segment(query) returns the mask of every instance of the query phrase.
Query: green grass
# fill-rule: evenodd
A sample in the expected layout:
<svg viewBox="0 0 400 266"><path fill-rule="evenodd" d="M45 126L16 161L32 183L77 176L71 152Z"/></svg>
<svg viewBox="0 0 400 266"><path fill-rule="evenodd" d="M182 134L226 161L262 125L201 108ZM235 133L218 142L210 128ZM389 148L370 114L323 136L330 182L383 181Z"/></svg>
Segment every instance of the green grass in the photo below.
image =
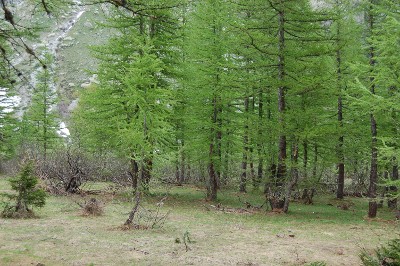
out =
<svg viewBox="0 0 400 266"><path fill-rule="evenodd" d="M161 213L170 212L163 227L149 230L132 230L124 231L120 229L133 205L129 189L113 194L78 196L51 196L44 208L37 210L38 219L24 220L0 219L0 265L35 265L40 262L46 265L306 265L315 262L327 263L325 265L360 265L358 255L362 249L371 250L393 238L399 237L399 223L394 221L392 213L387 208L379 209L378 219L366 219L367 203L365 199L345 199L354 203L350 210L341 210L335 206L336 202L331 196L318 196L314 205L305 205L298 203L291 203L289 214L273 214L265 210L252 214L226 213L210 206L215 204L204 200L205 193L203 189L192 186L174 187L155 187L142 201L146 208L155 210L157 202L167 195ZM220 204L226 208L242 208L243 204L238 199L239 194L242 201L248 201L255 205L261 205L264 200L262 193L255 191L243 195L229 189L219 194ZM98 217L81 217L80 208L76 202L82 202L93 196L105 202L105 215ZM111 183L88 183L84 188L90 190L106 189ZM194 242L188 243L188 252L182 239L187 231ZM9 189L6 179L0 179L0 192Z"/></svg>

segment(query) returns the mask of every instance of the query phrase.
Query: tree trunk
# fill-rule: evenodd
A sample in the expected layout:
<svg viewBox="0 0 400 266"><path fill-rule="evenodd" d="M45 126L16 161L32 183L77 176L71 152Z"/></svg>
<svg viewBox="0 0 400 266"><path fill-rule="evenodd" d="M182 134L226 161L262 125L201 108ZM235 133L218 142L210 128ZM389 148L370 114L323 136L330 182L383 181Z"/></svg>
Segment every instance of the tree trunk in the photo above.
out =
<svg viewBox="0 0 400 266"><path fill-rule="evenodd" d="M248 130L249 126L248 125L249 121L248 117L249 105L249 99L247 96L244 101L244 105L245 109L244 112L246 117L245 122L244 128L243 143L243 151L242 162L241 169L242 167L242 172L240 180L240 186L239 191L242 192L246 192L247 175L247 171L248 151Z"/></svg>
<svg viewBox="0 0 400 266"><path fill-rule="evenodd" d="M128 218L125 222L124 225L130 226L131 225L132 225L134 217L138 210L140 203L140 193L137 189L136 191L135 204L134 206L129 214Z"/></svg>
<svg viewBox="0 0 400 266"><path fill-rule="evenodd" d="M214 96L213 101L213 107L212 122L210 135L209 156L209 166L208 164L209 181L207 195L208 200L215 201L217 198L218 182L216 169L215 162L215 143L217 138L216 134L218 134L215 128L217 125L218 108L217 107L217 98L218 97Z"/></svg>
<svg viewBox="0 0 400 266"><path fill-rule="evenodd" d="M132 179L132 187L135 191L137 188L139 173L139 167L137 161L135 159L131 159L130 161L131 165L130 175Z"/></svg>
<svg viewBox="0 0 400 266"><path fill-rule="evenodd" d="M180 182L180 175L179 166L179 162L180 161L176 162L175 169L175 177L177 185L178 186L182 186L182 184Z"/></svg>
<svg viewBox="0 0 400 266"><path fill-rule="evenodd" d="M308 143L307 139L303 141L303 166L304 178L307 179L308 175L308 168L307 170L308 162Z"/></svg>
<svg viewBox="0 0 400 266"><path fill-rule="evenodd" d="M378 163L377 134L377 124L376 119L374 113L370 114L371 135L372 139L371 144L371 158L370 181L368 193L370 200L369 204L368 217L372 218L376 217L377 211L376 193L378 177ZM375 79L373 75L374 70L375 66L375 50L374 46L370 43L369 52L370 78L370 88L371 94L375 94ZM372 37L374 25L373 4L373 0L371 0L368 15L369 30Z"/></svg>
<svg viewBox="0 0 400 266"><path fill-rule="evenodd" d="M221 180L222 184L226 185L228 183L229 165L229 156L230 148L230 144L229 140L226 144L226 148L224 153L223 166L222 176ZM228 131L227 136L229 139L229 133Z"/></svg>
<svg viewBox="0 0 400 266"><path fill-rule="evenodd" d="M298 148L297 141L292 147L292 161L293 165L291 171L291 181L288 183L284 202L283 211L283 212L287 213L288 212L291 195L291 193L293 189L297 184L298 180L298 169L297 165L298 161Z"/></svg>
<svg viewBox="0 0 400 266"><path fill-rule="evenodd" d="M253 154L254 156L253 148L250 147L249 150L249 159L250 173L250 177L252 181L253 185L254 188L258 188L259 184L257 180L257 177L255 173L254 163L254 159Z"/></svg>
<svg viewBox="0 0 400 266"><path fill-rule="evenodd" d="M315 180L317 177L317 171L318 155L318 146L315 142L314 147L314 156L313 163L312 176Z"/></svg>
<svg viewBox="0 0 400 266"><path fill-rule="evenodd" d="M336 197L339 199L343 199L344 195L344 182L345 176L344 161L343 146L344 142L343 129L343 114L342 91L342 77L341 60L342 62L341 53L341 47L339 41L341 35L340 30L341 25L339 20L338 22L337 29L337 40L338 38L337 45L336 55L337 71L336 69L337 74L338 94L339 94L338 98L338 102L337 106L338 110L339 137L337 147L337 151L338 165L337 163L338 171L337 193Z"/></svg>
<svg viewBox="0 0 400 266"><path fill-rule="evenodd" d="M222 108L220 105L217 110L217 129L218 127L216 138L216 142L217 152L216 150L217 160L218 164L216 168L216 175L217 189L220 189L221 184L220 180L221 178L221 174L222 154L222 117L221 119Z"/></svg>
<svg viewBox="0 0 400 266"><path fill-rule="evenodd" d="M263 93L262 88L259 89L258 102L258 120L259 118L258 126L258 130L257 151L258 159L257 174L257 178L258 184L262 184L261 183L263 179L263 168L264 160L262 144L263 129L262 124L263 126Z"/></svg>
<svg viewBox="0 0 400 266"><path fill-rule="evenodd" d="M396 160L397 159L394 159L395 163L392 168L392 180L398 180L399 178L399 171L398 166ZM397 209L397 206L398 202L397 198L393 198L388 200L388 208L393 209L393 210ZM391 186L390 185L389 190L392 193L396 193L397 191L397 187L395 186Z"/></svg>
<svg viewBox="0 0 400 266"><path fill-rule="evenodd" d="M279 118L280 134L278 148L279 149L278 153L277 180L275 184L276 188L276 194L274 197L274 201L277 201L273 205L281 210L284 206L284 202L285 202L283 193L286 176L286 156L287 158L286 150L285 117L286 106L285 97L285 89L284 83L286 74L285 71L285 21L284 0L280 0L280 9L278 15L279 22L278 23L278 38L279 36L278 44L279 48L278 55L278 77L280 84L278 90L278 106Z"/></svg>
<svg viewBox="0 0 400 266"><path fill-rule="evenodd" d="M176 171L175 176L177 184L177 186L182 186L183 182L184 184L185 176L185 156L183 150L183 139L182 142L182 146L180 146L180 147L177 158L176 167Z"/></svg>
<svg viewBox="0 0 400 266"><path fill-rule="evenodd" d="M182 151L181 154L181 161L180 168L179 179L179 183L177 184L182 185L185 181L185 160L186 160L184 151Z"/></svg>
<svg viewBox="0 0 400 266"><path fill-rule="evenodd" d="M370 178L370 182L369 186L368 195L370 199L369 206L368 217L372 218L376 217L377 211L376 192L377 188L378 174L378 166L377 161L378 157L377 142L377 127L374 115L372 114L370 115L371 119L371 130L372 134L371 153L371 161Z"/></svg>

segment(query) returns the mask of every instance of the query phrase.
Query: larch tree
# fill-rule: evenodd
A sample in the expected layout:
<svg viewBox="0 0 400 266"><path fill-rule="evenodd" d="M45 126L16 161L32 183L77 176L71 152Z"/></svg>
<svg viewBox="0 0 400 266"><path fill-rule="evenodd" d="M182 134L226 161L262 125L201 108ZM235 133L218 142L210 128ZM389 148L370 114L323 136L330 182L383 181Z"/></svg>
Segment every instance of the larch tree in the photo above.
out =
<svg viewBox="0 0 400 266"><path fill-rule="evenodd" d="M52 57L47 53L42 60L46 67L39 71L32 98L29 106L24 117L28 130L27 134L22 137L26 139L21 141L29 140L38 150L45 161L49 150L53 149L59 140L60 138L57 133L58 127L58 116L56 106L58 99L57 93L55 90L54 73L52 70L53 65L52 62Z"/></svg>
<svg viewBox="0 0 400 266"><path fill-rule="evenodd" d="M398 51L400 48L400 39L399 35L400 23L400 3L392 1L380 1L375 7L380 18L370 42L375 49L375 56L376 60L374 80L377 87L381 90L380 95L386 100L379 103L380 118L382 126L381 133L379 139L382 144L378 147L382 163L385 167L384 171L388 178L395 182L399 178L398 167L398 149L399 145L398 134L399 124L397 120L400 109L399 103L400 69ZM395 209L397 204L396 196L388 199L389 207ZM397 187L392 185L388 188L392 194L396 192Z"/></svg>
<svg viewBox="0 0 400 266"><path fill-rule="evenodd" d="M275 102L277 106L276 112L277 134L277 158L276 163L271 171L273 175L269 182L269 200L273 209L282 209L287 213L291 190L298 181L299 145L301 141L302 121L307 120L307 117L301 117L299 113L301 106L301 95L319 88L325 76L321 77L318 65L323 62L322 57L329 53L328 45L331 41L327 39L322 23L330 18L324 14L312 9L308 1L292 1L279 0L269 1L265 7L267 16L259 27L252 27L249 35L250 45L268 58L268 62L272 62L269 82L268 86L275 88L277 97ZM266 38L254 37L261 28L268 34L267 42L259 41ZM291 154L288 158L288 144L290 148Z"/></svg>
<svg viewBox="0 0 400 266"><path fill-rule="evenodd" d="M235 108L228 106L235 94L231 88L230 73L232 61L232 56L228 51L229 38L226 23L229 18L227 2L218 0L209 0L207 1L198 1L194 4L192 14L188 22L188 34L187 59L188 73L187 77L190 81L186 90L189 109L186 116L188 127L190 137L190 149L197 152L194 159L206 162L208 175L207 182L207 199L216 201L221 171L223 149L222 140L228 137L226 133L227 126L225 122L227 117Z"/></svg>
<svg viewBox="0 0 400 266"><path fill-rule="evenodd" d="M83 93L81 107L84 111L77 125L92 121L104 121L98 124L90 123L86 138L88 140L97 136L101 138L98 143L106 139L109 148L130 159L131 167L132 186L136 189L139 179L143 189L148 190L150 181L154 155L170 145L172 135L169 117L172 108L171 101L172 91L169 70L171 46L168 45L174 29L165 21L172 21L172 3L153 1L148 1L141 3L127 3L127 9L116 10L113 17L108 24L117 31L116 36L110 39L108 45L94 48L96 56L102 61L98 71L100 85L94 87ZM140 13L134 13L130 10L141 10Z"/></svg>

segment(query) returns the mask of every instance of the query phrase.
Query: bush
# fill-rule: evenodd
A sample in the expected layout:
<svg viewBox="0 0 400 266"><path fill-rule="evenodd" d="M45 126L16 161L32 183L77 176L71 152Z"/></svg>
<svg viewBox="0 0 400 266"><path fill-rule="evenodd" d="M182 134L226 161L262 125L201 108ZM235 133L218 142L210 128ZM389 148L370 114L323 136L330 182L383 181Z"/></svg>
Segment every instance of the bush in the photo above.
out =
<svg viewBox="0 0 400 266"><path fill-rule="evenodd" d="M373 256L369 255L366 251L363 251L360 255L360 257L363 263L363 265L368 266L378 266L382 265L393 266L400 266L400 239L394 239L396 240L392 240L386 245L388 246L383 246L379 248L375 251L375 256Z"/></svg>
<svg viewBox="0 0 400 266"><path fill-rule="evenodd" d="M22 169L20 173L17 177L10 179L11 188L17 192L17 194L12 194L4 193L4 196L8 198L10 202L6 202L3 210L1 215L6 218L30 218L35 216L31 207L42 207L45 205L46 193L41 189L37 188L38 181L37 177L33 175L33 167L32 163L27 163ZM14 204L11 202L14 201Z"/></svg>
<svg viewBox="0 0 400 266"><path fill-rule="evenodd" d="M85 216L99 216L103 215L104 211L104 206L101 202L94 198L91 198L89 202L85 202L85 204L79 206L83 207L82 208L82 214Z"/></svg>

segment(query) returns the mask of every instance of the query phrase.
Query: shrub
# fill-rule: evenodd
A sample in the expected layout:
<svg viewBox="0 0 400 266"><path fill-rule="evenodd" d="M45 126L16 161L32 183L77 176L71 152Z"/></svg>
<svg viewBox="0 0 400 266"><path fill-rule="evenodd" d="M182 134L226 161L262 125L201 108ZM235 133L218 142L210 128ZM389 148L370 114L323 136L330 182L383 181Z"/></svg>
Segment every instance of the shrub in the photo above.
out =
<svg viewBox="0 0 400 266"><path fill-rule="evenodd" d="M79 205L82 207L82 211L84 216L99 216L103 215L104 211L104 207L102 203L96 199L95 198L91 198L89 202L85 202L85 204L83 205Z"/></svg>
<svg viewBox="0 0 400 266"><path fill-rule="evenodd" d="M15 194L4 193L4 196L8 198L10 202L6 202L3 210L1 215L6 218L27 218L34 217L32 207L42 207L45 205L46 193L41 189L37 188L38 181L37 177L33 175L33 167L32 163L27 163L22 169L18 176L13 178L9 181L12 189L18 193Z"/></svg>
<svg viewBox="0 0 400 266"><path fill-rule="evenodd" d="M368 266L378 266L382 265L393 266L399 266L400 264L400 239L395 239L390 241L387 245L388 246L383 246L379 248L375 251L375 256L373 256L369 255L366 251L363 251L360 255L360 257L363 263L363 265Z"/></svg>

